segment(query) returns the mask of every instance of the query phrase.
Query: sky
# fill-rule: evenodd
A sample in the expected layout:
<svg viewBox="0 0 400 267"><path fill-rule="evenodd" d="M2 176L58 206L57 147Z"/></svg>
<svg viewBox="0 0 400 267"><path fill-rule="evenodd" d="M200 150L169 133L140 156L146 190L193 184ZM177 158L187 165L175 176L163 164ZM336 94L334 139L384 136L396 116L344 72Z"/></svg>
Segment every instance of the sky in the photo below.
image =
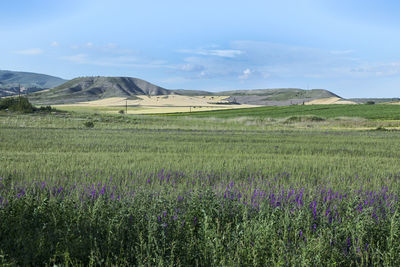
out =
<svg viewBox="0 0 400 267"><path fill-rule="evenodd" d="M224 90L278 88L327 89L345 98L364 97L400 97L400 0L282 0L278 1L260 0L235 1L215 0L190 1L168 0L131 1L125 0L72 0L64 1L42 0L0 1L0 69L43 73L67 79L85 76L126 76L140 78L168 89L206 90L215 92Z"/></svg>

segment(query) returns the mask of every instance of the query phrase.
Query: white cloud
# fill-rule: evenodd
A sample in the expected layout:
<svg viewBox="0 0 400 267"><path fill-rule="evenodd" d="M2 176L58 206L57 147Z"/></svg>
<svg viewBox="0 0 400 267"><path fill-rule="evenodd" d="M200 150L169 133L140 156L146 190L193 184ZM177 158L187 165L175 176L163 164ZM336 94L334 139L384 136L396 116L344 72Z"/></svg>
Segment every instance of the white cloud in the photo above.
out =
<svg viewBox="0 0 400 267"><path fill-rule="evenodd" d="M234 49L193 49L195 50L189 49L185 49L183 50L179 50L179 52L183 53L187 53L200 55L207 56L214 56L228 58L233 58L242 54L243 54L243 51Z"/></svg>
<svg viewBox="0 0 400 267"><path fill-rule="evenodd" d="M60 59L64 60L78 64L92 65L96 66L111 67L127 67L148 68L166 68L167 66L165 61L159 60L147 60L136 58L138 57L130 56L102 55L87 53L80 53L78 54L60 57Z"/></svg>
<svg viewBox="0 0 400 267"><path fill-rule="evenodd" d="M366 76L368 77L372 75L377 76L391 76L400 75L400 62L386 62L382 63L367 63L361 64L353 68L349 69L347 69L348 73L355 75L362 76Z"/></svg>
<svg viewBox="0 0 400 267"><path fill-rule="evenodd" d="M32 49L28 49L22 50L14 51L15 54L26 55L36 55L43 54L44 51L42 49L36 48L30 48Z"/></svg>
<svg viewBox="0 0 400 267"><path fill-rule="evenodd" d="M57 41L53 41L50 45L53 47L58 47L60 45Z"/></svg>
<svg viewBox="0 0 400 267"><path fill-rule="evenodd" d="M278 43L251 41L234 41L230 43L230 47L223 49L216 47L180 50L178 52L193 55L182 59L184 63L170 67L188 79L226 79L239 78L240 80L259 81L262 83L268 80L302 80L305 78L315 79L332 78L338 78L352 75L348 70L357 66L361 61L352 57L353 50L326 50L309 47L287 45ZM337 70L348 68L346 72Z"/></svg>
<svg viewBox="0 0 400 267"><path fill-rule="evenodd" d="M210 57L192 56L183 59L185 63L176 65L170 65L171 73L178 73L188 79L213 79L225 77L234 77L240 75L243 68L239 71L235 70L237 69L236 63L229 65L229 62L232 61L231 59L222 57Z"/></svg>
<svg viewBox="0 0 400 267"><path fill-rule="evenodd" d="M249 77L252 73L252 71L248 68L243 71L242 75L238 76L239 79L244 80L249 78Z"/></svg>
<svg viewBox="0 0 400 267"><path fill-rule="evenodd" d="M242 54L243 52L239 50L209 50L204 54L207 55L212 55L222 57L232 58Z"/></svg>
<svg viewBox="0 0 400 267"><path fill-rule="evenodd" d="M196 72L203 71L205 69L204 66L200 65L201 64L186 63L184 64L180 64L175 66L171 66L172 69L174 69L185 72Z"/></svg>

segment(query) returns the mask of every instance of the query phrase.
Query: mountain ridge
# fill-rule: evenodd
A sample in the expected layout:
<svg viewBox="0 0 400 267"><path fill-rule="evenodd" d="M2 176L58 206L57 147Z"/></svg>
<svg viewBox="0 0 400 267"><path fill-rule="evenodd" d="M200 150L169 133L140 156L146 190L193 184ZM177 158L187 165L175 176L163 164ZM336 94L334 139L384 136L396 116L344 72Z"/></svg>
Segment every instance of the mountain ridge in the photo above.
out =
<svg viewBox="0 0 400 267"><path fill-rule="evenodd" d="M18 94L21 88L21 93L30 93L47 89L52 88L61 84L65 83L67 80L57 77L45 74L36 73L30 72L14 71L8 70L0 70L0 97L9 96L13 95Z"/></svg>
<svg viewBox="0 0 400 267"><path fill-rule="evenodd" d="M262 89L234 90L217 92L213 92L197 90L173 89L167 89L162 87L138 78L128 77L87 76L89 77L79 77L65 82L53 88L36 92L30 91L29 98L33 103L40 104L63 104L97 100L112 97L125 97L129 99L136 99L141 95L151 96L170 95L199 96L227 96L225 100L234 103L242 104L265 105L282 105L299 104L319 98L340 97L330 91L323 89L315 89L307 90L296 88L280 88ZM14 94L19 93L14 90Z"/></svg>

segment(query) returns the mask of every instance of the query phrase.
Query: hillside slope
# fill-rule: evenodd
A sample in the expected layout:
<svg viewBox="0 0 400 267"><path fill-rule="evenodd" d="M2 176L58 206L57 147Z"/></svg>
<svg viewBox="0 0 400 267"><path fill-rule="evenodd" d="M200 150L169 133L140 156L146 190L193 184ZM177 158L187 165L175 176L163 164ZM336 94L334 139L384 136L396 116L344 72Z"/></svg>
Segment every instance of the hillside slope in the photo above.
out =
<svg viewBox="0 0 400 267"><path fill-rule="evenodd" d="M275 89L264 89L248 90L244 90L226 91L218 93L224 95L229 95L230 97L226 99L226 100L243 104L258 105L283 105L300 104L316 99L336 97L341 98L333 93L327 90L323 89L317 89L307 90L295 88L277 88Z"/></svg>
<svg viewBox="0 0 400 267"><path fill-rule="evenodd" d="M31 101L44 104L48 103L50 104L71 103L83 101L89 101L113 97L122 97L135 98L136 95L168 95L173 93L172 91L155 85L143 80L137 78L123 77L86 77L76 78L52 89L42 92L40 92L30 96Z"/></svg>
<svg viewBox="0 0 400 267"><path fill-rule="evenodd" d="M21 86L22 93L29 93L55 87L66 82L66 80L56 77L48 75L28 72L21 72L4 70L0 70L0 97L13 95L18 94L19 86Z"/></svg>
<svg viewBox="0 0 400 267"><path fill-rule="evenodd" d="M198 96L227 96L219 102L229 102L233 104L260 105L282 105L301 104L315 99L339 97L333 93L322 89L305 90L294 88L268 89L248 90L238 90L218 92L213 92L190 90L170 90L153 84L138 78L124 77L106 77L98 76L96 77L84 77L76 78L54 88L30 95L29 98L33 103L40 104L68 104L80 102L92 101L115 97L121 97L131 99L137 99L137 96L156 96L165 95Z"/></svg>

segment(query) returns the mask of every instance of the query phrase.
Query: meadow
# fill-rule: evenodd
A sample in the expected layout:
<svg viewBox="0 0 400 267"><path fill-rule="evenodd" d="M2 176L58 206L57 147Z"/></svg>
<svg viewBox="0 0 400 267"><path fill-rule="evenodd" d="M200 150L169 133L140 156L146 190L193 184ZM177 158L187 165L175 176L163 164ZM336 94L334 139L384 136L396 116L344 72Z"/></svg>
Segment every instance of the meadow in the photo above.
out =
<svg viewBox="0 0 400 267"><path fill-rule="evenodd" d="M254 108L247 108L234 110L214 111L198 112L175 114L170 114L175 116L178 115L185 116L189 115L199 117L207 117L230 118L241 116L246 116L262 118L279 118L291 116L300 116L309 115L320 116L326 118L355 117L376 120L400 120L400 110L398 104L384 104L370 105L364 104L360 105L348 104L342 104L340 105L305 105L277 106L269 106Z"/></svg>
<svg viewBox="0 0 400 267"><path fill-rule="evenodd" d="M341 105L324 107L312 106L270 107L244 110L149 116L84 113L25 114L0 113L0 263L12 265L105 265L172 266L252 266L289 265L302 266L325 265L399 265L400 241L399 203L400 181L399 160L400 156L399 107L390 105Z"/></svg>

